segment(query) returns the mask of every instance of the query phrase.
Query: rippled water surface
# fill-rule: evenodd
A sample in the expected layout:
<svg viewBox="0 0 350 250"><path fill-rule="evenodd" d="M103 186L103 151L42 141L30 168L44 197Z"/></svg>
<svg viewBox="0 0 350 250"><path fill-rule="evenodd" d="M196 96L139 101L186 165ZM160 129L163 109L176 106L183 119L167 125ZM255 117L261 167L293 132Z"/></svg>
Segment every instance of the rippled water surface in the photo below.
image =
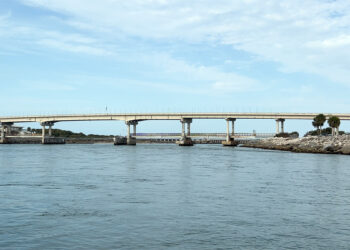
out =
<svg viewBox="0 0 350 250"><path fill-rule="evenodd" d="M0 145L0 249L160 249L225 249L230 248L253 249L309 248L320 249L350 249L350 156L302 154L239 148L225 148L219 145L197 145L193 147L179 147L175 145L139 145L135 147L117 147L110 145Z"/></svg>

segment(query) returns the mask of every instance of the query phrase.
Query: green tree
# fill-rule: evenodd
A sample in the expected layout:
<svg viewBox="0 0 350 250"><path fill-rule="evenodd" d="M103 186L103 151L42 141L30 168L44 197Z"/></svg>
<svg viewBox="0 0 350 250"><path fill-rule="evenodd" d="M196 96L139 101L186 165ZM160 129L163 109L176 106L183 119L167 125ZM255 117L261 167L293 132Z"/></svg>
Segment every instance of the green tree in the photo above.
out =
<svg viewBox="0 0 350 250"><path fill-rule="evenodd" d="M339 135L339 127L341 122L339 118L340 117L335 116L331 116L328 120L328 123L329 125L332 129L332 136L337 135Z"/></svg>
<svg viewBox="0 0 350 250"><path fill-rule="evenodd" d="M321 130L326 120L326 117L322 114L320 114L315 117L314 118L312 124L315 128L317 128L319 135L321 134Z"/></svg>

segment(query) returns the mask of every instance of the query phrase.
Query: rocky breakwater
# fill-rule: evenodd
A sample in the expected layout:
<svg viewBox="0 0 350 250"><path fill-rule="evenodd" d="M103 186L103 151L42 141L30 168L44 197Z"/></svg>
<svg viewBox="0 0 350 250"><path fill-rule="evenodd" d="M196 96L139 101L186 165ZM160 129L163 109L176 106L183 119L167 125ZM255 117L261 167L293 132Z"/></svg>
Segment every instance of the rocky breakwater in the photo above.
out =
<svg viewBox="0 0 350 250"><path fill-rule="evenodd" d="M272 138L257 140L253 140L244 142L241 146L246 147L266 149L275 150L279 150L295 152L304 153L313 153L336 154L345 154L350 155L350 135L342 135L338 136L309 136L301 138L294 138L296 139L288 138Z"/></svg>

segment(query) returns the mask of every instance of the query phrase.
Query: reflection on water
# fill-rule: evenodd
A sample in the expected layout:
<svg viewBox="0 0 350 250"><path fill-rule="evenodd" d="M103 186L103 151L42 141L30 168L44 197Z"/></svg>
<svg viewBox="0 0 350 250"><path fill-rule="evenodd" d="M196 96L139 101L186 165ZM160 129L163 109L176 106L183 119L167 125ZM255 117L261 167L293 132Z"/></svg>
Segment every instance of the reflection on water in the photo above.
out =
<svg viewBox="0 0 350 250"><path fill-rule="evenodd" d="M142 248L211 249L230 248L259 249L302 248L347 249L350 245L350 171L349 156L302 154L239 148L227 148L216 145L198 145L188 148L162 144L158 145L138 145L134 147L117 147L110 145L59 145L55 146L29 145L0 145L0 248L17 249L24 248L41 249L60 248L99 249L114 248L129 249Z"/></svg>

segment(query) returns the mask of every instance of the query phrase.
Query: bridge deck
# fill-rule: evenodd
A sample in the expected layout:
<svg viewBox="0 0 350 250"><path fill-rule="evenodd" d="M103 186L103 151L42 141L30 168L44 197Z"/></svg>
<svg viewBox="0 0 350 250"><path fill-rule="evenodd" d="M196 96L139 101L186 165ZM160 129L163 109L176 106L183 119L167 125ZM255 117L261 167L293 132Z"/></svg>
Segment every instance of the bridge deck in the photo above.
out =
<svg viewBox="0 0 350 250"><path fill-rule="evenodd" d="M288 119L311 120L319 113L130 113L128 114L89 114L67 115L54 115L32 116L26 116L0 117L0 122L4 123L7 122L19 123L26 122L52 122L75 121L97 121L118 120L127 121L136 120L140 121L147 120L180 120L185 118L200 119L224 119L228 118L247 119ZM333 114L324 114L328 118L333 115L338 116L342 120L350 120L350 114L345 114L335 113Z"/></svg>

